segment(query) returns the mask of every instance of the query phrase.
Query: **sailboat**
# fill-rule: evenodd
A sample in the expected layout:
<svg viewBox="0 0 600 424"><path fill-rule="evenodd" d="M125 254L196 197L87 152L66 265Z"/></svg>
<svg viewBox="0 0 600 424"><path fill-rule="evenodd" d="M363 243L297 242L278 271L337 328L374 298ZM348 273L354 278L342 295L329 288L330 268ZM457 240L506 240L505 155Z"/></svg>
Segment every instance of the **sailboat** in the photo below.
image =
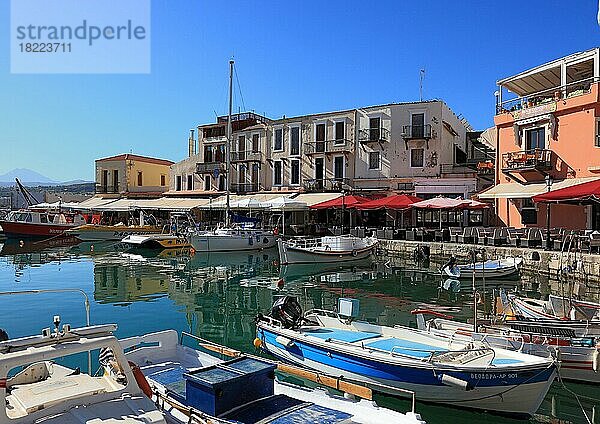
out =
<svg viewBox="0 0 600 424"><path fill-rule="evenodd" d="M227 125L227 139L225 148L226 164L226 203L225 226L211 231L200 231L196 230L191 233L189 239L193 249L198 252L237 251L266 249L274 247L276 243L275 236L272 232L259 228L254 223L243 223L232 225L231 220L230 189L230 179L231 161L230 150L232 130L232 92L234 61L230 59L229 92L229 105Z"/></svg>

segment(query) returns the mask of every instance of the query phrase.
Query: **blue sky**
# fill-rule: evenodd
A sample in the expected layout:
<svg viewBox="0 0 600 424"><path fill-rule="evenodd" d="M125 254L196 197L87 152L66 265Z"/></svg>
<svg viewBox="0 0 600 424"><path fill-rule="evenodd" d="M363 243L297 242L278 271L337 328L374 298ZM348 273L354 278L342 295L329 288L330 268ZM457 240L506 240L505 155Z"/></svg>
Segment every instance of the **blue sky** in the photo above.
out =
<svg viewBox="0 0 600 424"><path fill-rule="evenodd" d="M397 1L255 1L211 2L196 0L152 0L152 72L147 75L10 75L9 29L0 31L0 175L16 167L28 167L57 180L93 179L93 161L97 158L130 151L177 161L186 157L188 130L198 124L212 122L216 114L226 113L228 59L234 55L245 107L273 118L391 102L419 100L419 69L425 68L424 98L443 98L457 114L463 114L476 129L492 126L495 81L546 61L600 45L600 29L596 17L598 3L594 0L552 1ZM9 28L9 1L0 3L0 19L3 28ZM242 106L241 97L236 89L236 108Z"/></svg>

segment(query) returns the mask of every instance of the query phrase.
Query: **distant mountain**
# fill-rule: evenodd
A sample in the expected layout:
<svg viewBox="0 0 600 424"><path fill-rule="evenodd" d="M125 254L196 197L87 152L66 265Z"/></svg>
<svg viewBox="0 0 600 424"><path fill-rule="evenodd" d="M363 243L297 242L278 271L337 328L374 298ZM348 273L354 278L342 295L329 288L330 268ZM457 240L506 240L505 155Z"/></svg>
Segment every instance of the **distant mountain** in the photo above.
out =
<svg viewBox="0 0 600 424"><path fill-rule="evenodd" d="M87 184L92 184L95 182L93 181L86 180L80 179L75 179L77 180L72 180L59 183L59 185L66 186L72 185Z"/></svg>
<svg viewBox="0 0 600 424"><path fill-rule="evenodd" d="M29 169L23 168L18 168L12 170L7 173L0 176L0 183L9 183L11 184L15 182L15 178L19 178L22 183L26 185L53 185L57 184L57 182L35 171Z"/></svg>

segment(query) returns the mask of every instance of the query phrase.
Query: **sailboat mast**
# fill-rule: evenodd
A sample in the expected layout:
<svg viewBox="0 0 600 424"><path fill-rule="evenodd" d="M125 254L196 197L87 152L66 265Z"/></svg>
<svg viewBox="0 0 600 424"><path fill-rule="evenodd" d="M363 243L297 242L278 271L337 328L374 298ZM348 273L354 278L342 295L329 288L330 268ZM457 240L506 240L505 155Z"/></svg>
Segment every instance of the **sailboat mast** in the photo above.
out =
<svg viewBox="0 0 600 424"><path fill-rule="evenodd" d="M231 165L230 150L232 131L232 94L233 72L234 60L230 60L229 63L230 67L229 84L229 102L227 126L227 138L225 147L226 163L226 212L225 223L228 228L230 224L230 183Z"/></svg>

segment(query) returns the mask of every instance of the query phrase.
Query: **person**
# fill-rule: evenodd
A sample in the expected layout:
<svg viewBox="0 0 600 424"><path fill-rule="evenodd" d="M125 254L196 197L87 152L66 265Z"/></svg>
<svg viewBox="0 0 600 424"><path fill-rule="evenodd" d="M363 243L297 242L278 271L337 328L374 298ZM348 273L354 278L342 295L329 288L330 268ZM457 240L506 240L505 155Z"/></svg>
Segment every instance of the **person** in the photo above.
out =
<svg viewBox="0 0 600 424"><path fill-rule="evenodd" d="M8 334L5 330L0 328L0 342L9 340L9 338Z"/></svg>

